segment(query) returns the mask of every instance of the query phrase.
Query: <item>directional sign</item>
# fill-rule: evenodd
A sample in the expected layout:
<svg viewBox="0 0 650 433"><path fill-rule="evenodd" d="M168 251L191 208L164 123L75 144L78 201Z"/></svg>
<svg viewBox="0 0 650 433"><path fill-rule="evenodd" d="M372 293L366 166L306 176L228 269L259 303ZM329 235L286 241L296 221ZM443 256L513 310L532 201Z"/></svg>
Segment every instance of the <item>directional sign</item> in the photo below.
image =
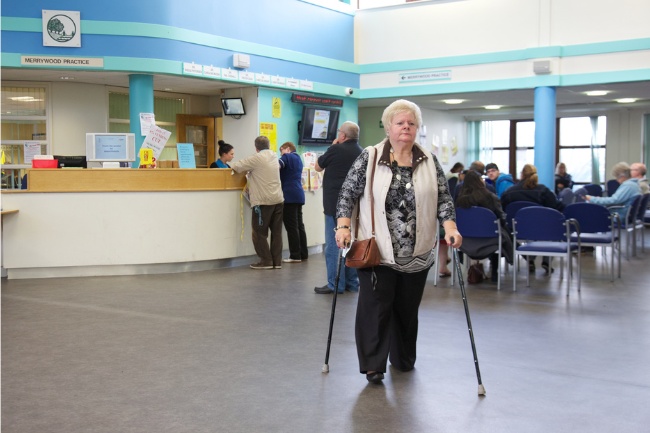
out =
<svg viewBox="0 0 650 433"><path fill-rule="evenodd" d="M437 71L432 71L412 73L400 73L398 78L400 84L404 83L428 81L451 80L451 70L441 70Z"/></svg>

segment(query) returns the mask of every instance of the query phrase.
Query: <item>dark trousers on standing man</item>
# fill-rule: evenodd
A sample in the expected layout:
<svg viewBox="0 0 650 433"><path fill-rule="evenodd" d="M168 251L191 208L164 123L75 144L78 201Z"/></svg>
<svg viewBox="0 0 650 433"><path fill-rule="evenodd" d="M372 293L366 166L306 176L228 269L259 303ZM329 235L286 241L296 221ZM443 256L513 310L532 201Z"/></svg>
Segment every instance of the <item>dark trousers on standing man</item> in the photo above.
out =
<svg viewBox="0 0 650 433"><path fill-rule="evenodd" d="M256 252L260 259L260 263L265 266L281 266L282 262L282 225L283 203L272 205L261 205L257 206L252 209L252 241ZM268 236L269 228L271 232L271 244L269 249Z"/></svg>
<svg viewBox="0 0 650 433"><path fill-rule="evenodd" d="M385 372L389 353L391 364L400 371L408 371L414 368L416 357L416 347L418 327L418 311L429 269L414 273L403 273L384 266L378 266L373 268L358 269L360 284L355 330L356 341L361 374L370 371ZM373 271L377 276L372 276Z"/></svg>
<svg viewBox="0 0 650 433"><path fill-rule="evenodd" d="M283 210L283 220L286 231L289 244L290 258L296 260L304 260L308 259L308 251L305 227L304 227L302 210L303 204L299 203L285 203Z"/></svg>

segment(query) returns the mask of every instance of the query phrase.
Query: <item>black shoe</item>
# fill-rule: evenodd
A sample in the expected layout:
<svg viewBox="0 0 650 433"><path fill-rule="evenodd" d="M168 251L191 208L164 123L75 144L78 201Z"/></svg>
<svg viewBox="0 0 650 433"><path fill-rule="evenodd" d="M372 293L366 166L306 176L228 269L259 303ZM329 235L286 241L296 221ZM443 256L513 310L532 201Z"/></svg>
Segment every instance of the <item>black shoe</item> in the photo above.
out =
<svg viewBox="0 0 650 433"><path fill-rule="evenodd" d="M366 376L368 382L378 384L382 382L384 378L384 373L380 372L375 372L373 373L367 373Z"/></svg>
<svg viewBox="0 0 650 433"><path fill-rule="evenodd" d="M529 262L529 271L530 273L534 273L536 269L534 262Z"/></svg>
<svg viewBox="0 0 650 433"><path fill-rule="evenodd" d="M497 271L496 269L491 272L491 281L494 282L498 282L498 269Z"/></svg>
<svg viewBox="0 0 650 433"><path fill-rule="evenodd" d="M549 264L544 262L542 264L542 268L546 271L547 275L549 272ZM552 273L554 272L554 268L550 268L550 272Z"/></svg>
<svg viewBox="0 0 650 433"><path fill-rule="evenodd" d="M315 287L314 290L316 294L332 294L333 292L333 290L328 287L330 286L326 285L325 286L319 287Z"/></svg>

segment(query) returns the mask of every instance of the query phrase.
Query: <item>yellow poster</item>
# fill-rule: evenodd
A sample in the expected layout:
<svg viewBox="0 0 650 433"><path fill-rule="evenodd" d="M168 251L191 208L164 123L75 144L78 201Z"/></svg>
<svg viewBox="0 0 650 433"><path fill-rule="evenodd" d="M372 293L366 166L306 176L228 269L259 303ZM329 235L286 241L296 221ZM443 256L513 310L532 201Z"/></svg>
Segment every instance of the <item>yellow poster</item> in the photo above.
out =
<svg viewBox="0 0 650 433"><path fill-rule="evenodd" d="M153 149L140 149L140 165L153 165Z"/></svg>
<svg viewBox="0 0 650 433"><path fill-rule="evenodd" d="M270 149L277 153L277 123L260 123L260 135L265 136L269 139L270 143Z"/></svg>
<svg viewBox="0 0 650 433"><path fill-rule="evenodd" d="M275 118L281 118L281 98L277 97L273 97L272 108L272 117Z"/></svg>
<svg viewBox="0 0 650 433"><path fill-rule="evenodd" d="M452 156L455 156L458 152L457 138L454 136L452 139L452 144L451 148Z"/></svg>

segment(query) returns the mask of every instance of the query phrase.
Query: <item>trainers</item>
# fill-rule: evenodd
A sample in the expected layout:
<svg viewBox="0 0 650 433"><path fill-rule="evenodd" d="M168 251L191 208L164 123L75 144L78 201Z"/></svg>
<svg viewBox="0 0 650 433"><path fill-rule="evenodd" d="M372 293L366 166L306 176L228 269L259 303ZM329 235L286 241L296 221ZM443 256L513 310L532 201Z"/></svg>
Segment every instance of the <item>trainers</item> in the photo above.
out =
<svg viewBox="0 0 650 433"><path fill-rule="evenodd" d="M282 260L283 263L301 263L302 261L298 259L295 259L287 258Z"/></svg>
<svg viewBox="0 0 650 433"><path fill-rule="evenodd" d="M261 263L255 263L257 264L252 264L251 263L250 268L260 270L274 269L272 265L264 265Z"/></svg>
<svg viewBox="0 0 650 433"><path fill-rule="evenodd" d="M274 264L273 269L282 269L282 266L280 265L275 265Z"/></svg>

